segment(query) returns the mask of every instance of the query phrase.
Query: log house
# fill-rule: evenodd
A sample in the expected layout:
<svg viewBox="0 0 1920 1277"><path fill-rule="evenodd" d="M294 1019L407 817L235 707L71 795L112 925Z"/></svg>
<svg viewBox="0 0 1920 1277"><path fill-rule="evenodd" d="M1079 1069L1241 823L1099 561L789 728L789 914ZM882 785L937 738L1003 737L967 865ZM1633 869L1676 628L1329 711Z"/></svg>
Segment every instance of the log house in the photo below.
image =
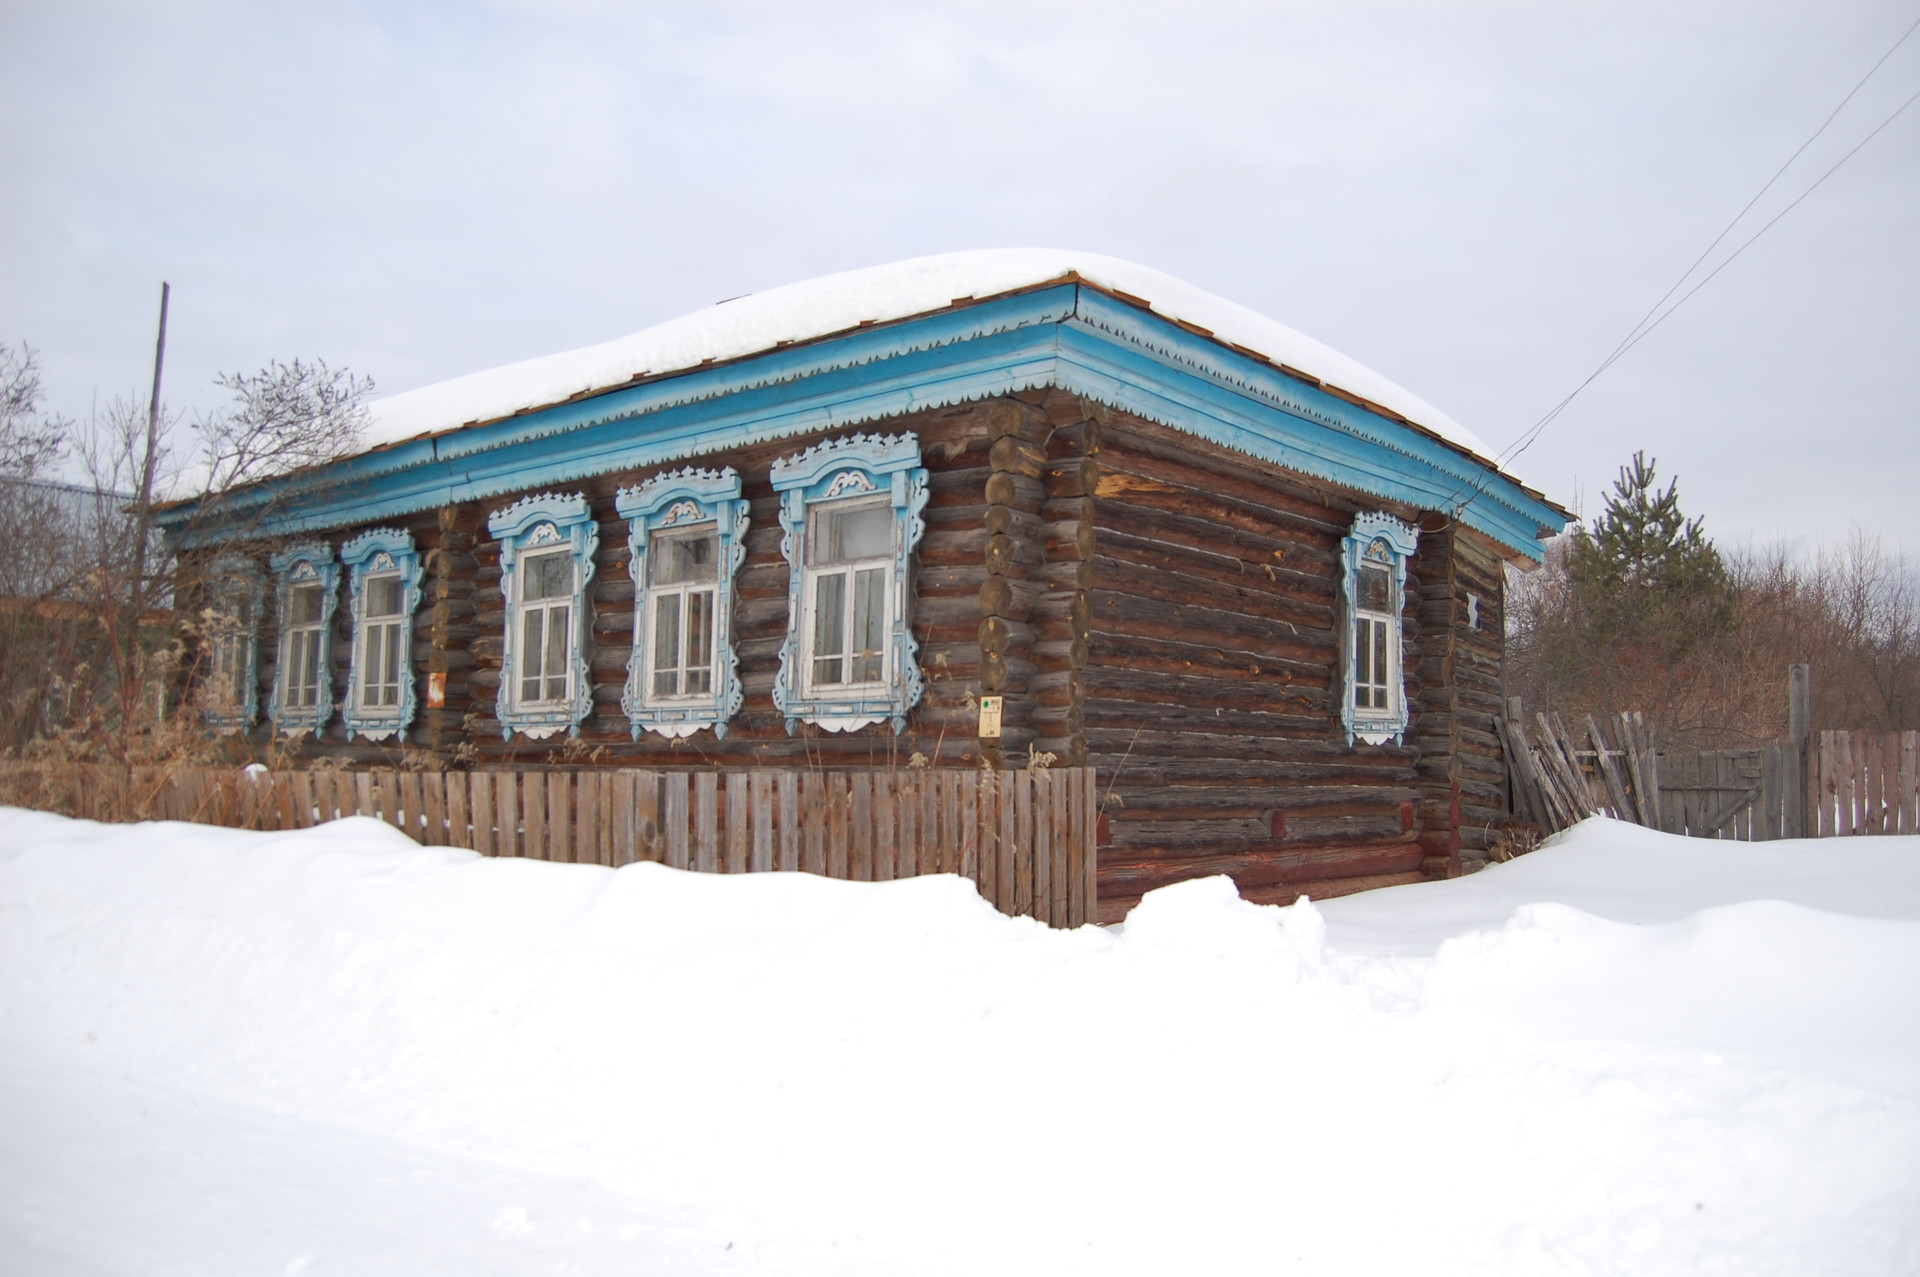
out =
<svg viewBox="0 0 1920 1277"><path fill-rule="evenodd" d="M1292 331L1149 270L1096 257L1037 253L956 254L815 281L726 304L612 344L422 389L375 405L372 447L338 463L159 512L180 553L184 613L247 589L254 605L215 613L215 633L194 635L204 663L210 729L355 766L546 764L711 768L1092 765L1099 778L1098 917L1115 922L1147 890L1198 875L1229 873L1249 900L1275 903L1449 875L1507 819L1507 785L1498 738L1506 566L1530 567L1569 515L1495 465L1472 436L1411 395Z"/></svg>

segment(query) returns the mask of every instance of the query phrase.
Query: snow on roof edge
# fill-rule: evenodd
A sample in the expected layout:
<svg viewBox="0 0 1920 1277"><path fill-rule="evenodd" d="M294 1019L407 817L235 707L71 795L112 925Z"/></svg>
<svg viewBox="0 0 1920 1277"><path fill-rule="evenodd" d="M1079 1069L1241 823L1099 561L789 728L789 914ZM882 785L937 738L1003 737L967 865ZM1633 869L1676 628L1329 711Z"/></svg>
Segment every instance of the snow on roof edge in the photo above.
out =
<svg viewBox="0 0 1920 1277"><path fill-rule="evenodd" d="M1515 479L1476 435L1424 400L1332 348L1261 314L1149 267L1103 255L1048 249L1002 249L947 253L823 276L722 302L609 342L500 366L383 398L370 405L369 449L511 416L657 377L733 360L870 324L892 322L1073 277L1146 306L1162 318L1207 330L1215 341L1252 352L1395 415Z"/></svg>

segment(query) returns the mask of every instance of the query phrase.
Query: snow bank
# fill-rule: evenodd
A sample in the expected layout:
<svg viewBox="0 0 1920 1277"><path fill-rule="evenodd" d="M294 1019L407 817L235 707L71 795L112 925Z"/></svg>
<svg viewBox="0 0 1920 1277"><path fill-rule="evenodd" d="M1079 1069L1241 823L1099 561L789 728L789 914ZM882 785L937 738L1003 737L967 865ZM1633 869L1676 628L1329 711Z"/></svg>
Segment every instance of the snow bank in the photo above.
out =
<svg viewBox="0 0 1920 1277"><path fill-rule="evenodd" d="M817 278L742 297L660 324L616 341L508 365L388 397L372 404L371 447L558 403L578 393L622 386L638 374L661 375L771 350L781 343L805 341L870 323L897 320L947 308L957 299L986 298L1077 274L1090 283L1146 300L1157 314L1210 329L1219 340L1251 349L1396 412L1484 460L1493 454L1475 435L1421 399L1360 364L1291 328L1151 268L1101 255L1042 249L1003 249L930 256Z"/></svg>
<svg viewBox="0 0 1920 1277"><path fill-rule="evenodd" d="M1477 879L1286 910L1248 905L1220 878L1152 893L1119 930L1056 931L999 915L954 877L865 885L791 875L699 876L642 864L615 871L422 849L371 820L271 836L169 824L120 829L8 811L0 814L0 1114L11 1135L0 1173L0 1253L9 1271L331 1271L1119 1272L1913 1272L1920 1262L1920 935L1914 838L1778 845L1708 862L1693 844L1600 823Z"/></svg>

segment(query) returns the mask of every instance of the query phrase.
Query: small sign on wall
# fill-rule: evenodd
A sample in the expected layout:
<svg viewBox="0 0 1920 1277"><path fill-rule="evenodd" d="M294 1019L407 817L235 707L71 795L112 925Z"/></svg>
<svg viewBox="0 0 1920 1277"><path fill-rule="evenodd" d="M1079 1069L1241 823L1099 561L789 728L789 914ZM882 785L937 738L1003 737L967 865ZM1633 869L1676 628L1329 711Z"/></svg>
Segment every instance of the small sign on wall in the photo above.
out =
<svg viewBox="0 0 1920 1277"><path fill-rule="evenodd" d="M979 703L979 719L978 738L982 740L996 740L1002 737L1002 719L1003 697L999 695L981 696Z"/></svg>
<svg viewBox="0 0 1920 1277"><path fill-rule="evenodd" d="M428 707L437 708L444 707L446 692L446 674L442 672L431 672L428 677L427 698Z"/></svg>

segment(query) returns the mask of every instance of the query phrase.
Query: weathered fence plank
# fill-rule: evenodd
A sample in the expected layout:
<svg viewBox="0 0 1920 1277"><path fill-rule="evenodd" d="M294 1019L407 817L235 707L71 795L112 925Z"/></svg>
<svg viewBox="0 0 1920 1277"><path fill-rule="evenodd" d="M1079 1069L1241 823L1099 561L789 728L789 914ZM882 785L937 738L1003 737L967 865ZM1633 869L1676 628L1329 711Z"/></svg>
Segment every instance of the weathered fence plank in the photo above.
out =
<svg viewBox="0 0 1920 1277"><path fill-rule="evenodd" d="M52 809L99 820L184 819L255 829L301 829L353 814L383 820L424 844L470 849L484 856L515 856L613 867L651 859L681 868L733 873L799 869L867 882L949 871L968 877L997 909L1067 927L1089 921L1096 897L1097 790L1087 769L988 772L954 769L847 772L660 772L632 769L537 769L439 773L404 772L171 770L0 763L0 782ZM1914 739L1887 745L1879 826L1891 832L1913 823Z"/></svg>

